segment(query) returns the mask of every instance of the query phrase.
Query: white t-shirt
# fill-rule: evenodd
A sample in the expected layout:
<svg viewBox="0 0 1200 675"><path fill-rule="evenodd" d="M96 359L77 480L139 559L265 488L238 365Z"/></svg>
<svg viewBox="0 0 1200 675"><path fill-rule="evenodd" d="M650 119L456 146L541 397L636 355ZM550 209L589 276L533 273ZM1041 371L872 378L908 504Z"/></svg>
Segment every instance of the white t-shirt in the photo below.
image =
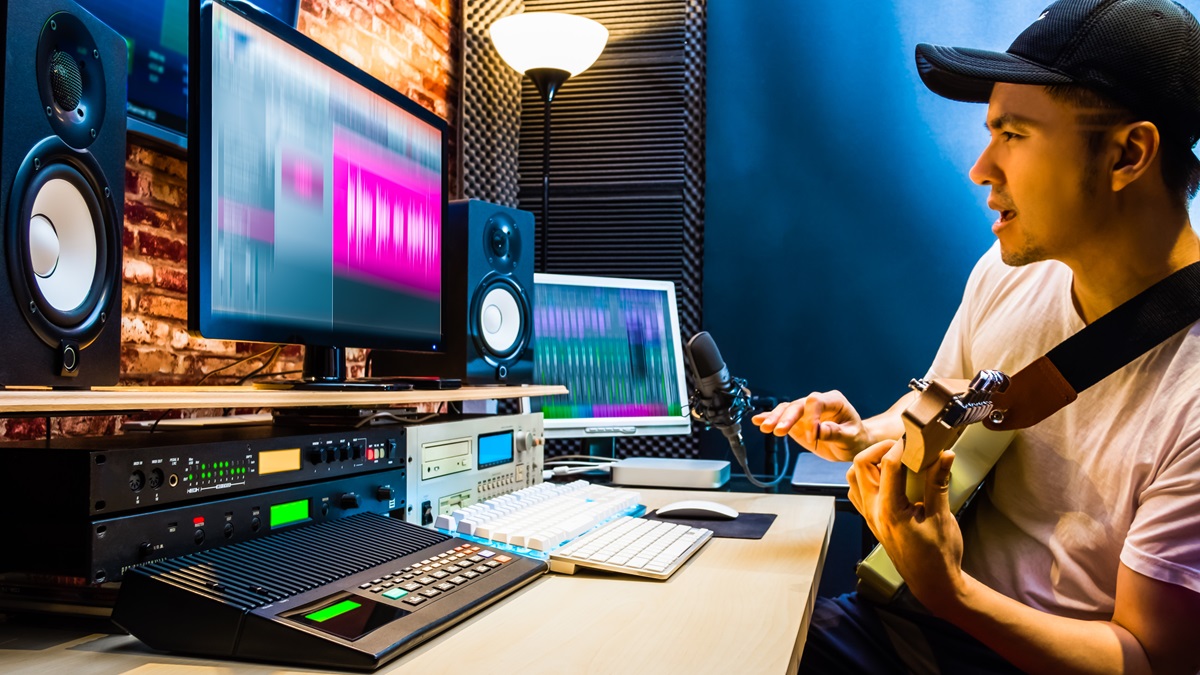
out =
<svg viewBox="0 0 1200 675"><path fill-rule="evenodd" d="M989 479L972 515L963 524L965 544L964 570L990 587L1035 608L1066 617L1106 620L1112 615L1119 562L1145 576L1200 591L1200 326L1197 322L1080 394L1078 399L1039 424L1018 433ZM1053 260L1014 268L1002 263L997 245L980 259L969 277L963 299L930 370L930 376L970 378L980 369L998 369L1012 375L1085 326L1071 299L1072 271Z"/></svg>

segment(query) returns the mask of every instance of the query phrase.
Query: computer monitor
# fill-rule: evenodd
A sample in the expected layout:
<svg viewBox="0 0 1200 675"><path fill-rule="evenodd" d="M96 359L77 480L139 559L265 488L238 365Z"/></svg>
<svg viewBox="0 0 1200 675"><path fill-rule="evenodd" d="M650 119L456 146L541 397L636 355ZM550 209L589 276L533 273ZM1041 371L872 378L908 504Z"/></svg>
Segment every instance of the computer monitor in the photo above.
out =
<svg viewBox="0 0 1200 675"><path fill-rule="evenodd" d="M415 353L438 353L443 344L442 289L447 257L443 255L443 224L447 219L446 122L278 20L239 0L208 0L199 9L193 41L192 144L189 159L189 329L207 338L305 344L305 382L339 385L346 381L343 347L399 349Z"/></svg>
<svg viewBox="0 0 1200 675"><path fill-rule="evenodd" d="M532 409L543 413L547 438L613 439L626 436L690 434L683 353L674 283L663 281L538 273L534 275L534 379L536 384L562 384L570 394L532 399Z"/></svg>
<svg viewBox="0 0 1200 675"><path fill-rule="evenodd" d="M179 149L187 148L188 28L190 4L200 0L77 0L81 6L122 35L126 39L128 53L127 116L129 131ZM296 23L299 0L256 0L260 8L292 26Z"/></svg>

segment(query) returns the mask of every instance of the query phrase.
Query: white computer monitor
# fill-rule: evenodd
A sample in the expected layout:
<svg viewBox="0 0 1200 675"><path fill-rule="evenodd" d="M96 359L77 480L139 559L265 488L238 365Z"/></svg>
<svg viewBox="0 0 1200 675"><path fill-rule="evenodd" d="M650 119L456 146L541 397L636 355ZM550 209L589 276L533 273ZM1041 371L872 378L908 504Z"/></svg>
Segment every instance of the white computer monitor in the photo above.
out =
<svg viewBox="0 0 1200 675"><path fill-rule="evenodd" d="M674 283L667 281L538 273L534 275L534 379L536 384L560 384L568 387L569 395L535 398L530 403L534 412L542 411L547 438L618 438L628 436L687 434L691 432L683 355Z"/></svg>

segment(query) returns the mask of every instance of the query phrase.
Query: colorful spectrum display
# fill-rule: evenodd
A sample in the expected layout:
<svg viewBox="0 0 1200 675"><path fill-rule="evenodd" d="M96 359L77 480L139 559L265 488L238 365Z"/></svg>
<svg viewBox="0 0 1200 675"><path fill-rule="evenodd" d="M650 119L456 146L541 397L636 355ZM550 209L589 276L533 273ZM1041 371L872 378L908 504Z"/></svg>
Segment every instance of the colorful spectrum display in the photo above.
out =
<svg viewBox="0 0 1200 675"><path fill-rule="evenodd" d="M564 384L571 394L542 398L541 409L546 419L673 417L683 416L676 357L679 336L672 332L668 293L656 290L540 284L535 286L535 380L540 384Z"/></svg>

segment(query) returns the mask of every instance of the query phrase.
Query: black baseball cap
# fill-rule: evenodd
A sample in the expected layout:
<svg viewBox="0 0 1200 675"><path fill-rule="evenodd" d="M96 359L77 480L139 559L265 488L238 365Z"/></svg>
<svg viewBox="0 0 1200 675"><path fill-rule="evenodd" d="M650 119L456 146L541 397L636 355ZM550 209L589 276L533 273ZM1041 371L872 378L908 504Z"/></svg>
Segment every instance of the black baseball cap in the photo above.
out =
<svg viewBox="0 0 1200 675"><path fill-rule="evenodd" d="M1076 84L1100 93L1159 126L1163 134L1180 136L1192 146L1200 136L1200 26L1189 10L1170 0L1060 0L1050 5L1019 35L1006 52L921 44L916 46L916 60L921 79L934 93L958 101L988 102L994 83L1043 85Z"/></svg>

